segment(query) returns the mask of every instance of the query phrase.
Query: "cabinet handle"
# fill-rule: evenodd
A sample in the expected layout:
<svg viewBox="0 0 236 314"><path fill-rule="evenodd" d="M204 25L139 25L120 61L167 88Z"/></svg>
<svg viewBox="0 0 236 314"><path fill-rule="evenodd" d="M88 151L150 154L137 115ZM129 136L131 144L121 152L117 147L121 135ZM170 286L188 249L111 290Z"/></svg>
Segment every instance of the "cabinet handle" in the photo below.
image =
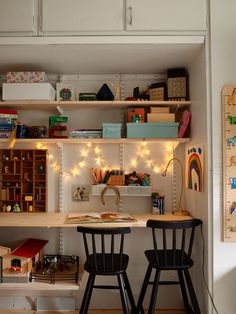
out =
<svg viewBox="0 0 236 314"><path fill-rule="evenodd" d="M133 10L132 6L130 6L128 7L129 13L129 25L133 25Z"/></svg>

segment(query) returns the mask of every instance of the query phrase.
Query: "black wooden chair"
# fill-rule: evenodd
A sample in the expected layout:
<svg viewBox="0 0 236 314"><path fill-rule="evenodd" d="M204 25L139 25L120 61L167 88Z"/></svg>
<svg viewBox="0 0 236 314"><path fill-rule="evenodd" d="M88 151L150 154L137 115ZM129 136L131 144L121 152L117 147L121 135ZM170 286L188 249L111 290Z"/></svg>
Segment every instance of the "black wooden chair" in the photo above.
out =
<svg viewBox="0 0 236 314"><path fill-rule="evenodd" d="M159 285L166 285L179 284L181 289L185 310L189 314L193 313L196 314L200 314L200 310L193 286L191 278L188 270L193 266L193 261L191 258L192 248L194 239L195 227L201 225L201 220L197 219L190 219L192 220L176 221L166 221L148 220L147 227L151 228L152 232L154 249L144 251L149 264L146 273L137 304L137 313L144 313L143 306L143 302L148 285L152 285L152 290L149 307L148 314L154 313ZM167 271L170 270L176 270L179 279L175 281L160 281L160 277L161 271ZM153 269L155 269L155 274L154 281L150 281L151 274Z"/></svg>
<svg viewBox="0 0 236 314"><path fill-rule="evenodd" d="M132 292L126 271L129 259L128 255L123 253L124 243L124 235L131 232L130 227L114 228L101 228L77 227L77 231L83 233L84 245L85 246L86 260L84 268L89 274L89 276L82 303L80 310L80 314L86 314L88 310L93 288L108 289L119 289L120 293L123 310L123 313L129 314L128 299L131 306L131 314L136 312L135 304ZM118 280L118 286L110 285L94 285L96 275L107 276L116 276ZM128 296L127 300L126 291Z"/></svg>

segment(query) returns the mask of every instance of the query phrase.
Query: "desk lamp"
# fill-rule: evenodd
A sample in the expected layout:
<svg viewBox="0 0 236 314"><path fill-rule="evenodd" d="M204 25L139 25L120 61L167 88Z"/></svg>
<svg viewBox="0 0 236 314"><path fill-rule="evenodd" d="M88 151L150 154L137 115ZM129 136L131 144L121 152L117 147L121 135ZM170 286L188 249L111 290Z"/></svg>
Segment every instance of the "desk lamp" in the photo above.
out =
<svg viewBox="0 0 236 314"><path fill-rule="evenodd" d="M183 166L180 160L179 159L174 157L175 158L171 158L168 162L165 169L161 175L165 177L167 175L167 171L171 162L173 161L177 161L179 164L181 168L181 188L179 200L177 210L175 210L172 212L174 215L185 216L189 216L190 214L187 210L183 209L181 209L182 198L183 190L184 181L183 174Z"/></svg>

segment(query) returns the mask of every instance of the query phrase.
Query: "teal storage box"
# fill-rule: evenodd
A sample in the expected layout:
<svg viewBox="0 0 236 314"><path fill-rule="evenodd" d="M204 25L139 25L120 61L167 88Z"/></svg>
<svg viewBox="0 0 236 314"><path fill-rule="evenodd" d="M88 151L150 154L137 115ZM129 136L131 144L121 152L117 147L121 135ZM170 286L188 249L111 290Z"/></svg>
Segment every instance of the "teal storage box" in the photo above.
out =
<svg viewBox="0 0 236 314"><path fill-rule="evenodd" d="M121 123L104 123L102 124L103 128L103 138L121 138Z"/></svg>
<svg viewBox="0 0 236 314"><path fill-rule="evenodd" d="M157 123L127 123L127 138L178 138L178 129L179 123L177 122L159 122Z"/></svg>

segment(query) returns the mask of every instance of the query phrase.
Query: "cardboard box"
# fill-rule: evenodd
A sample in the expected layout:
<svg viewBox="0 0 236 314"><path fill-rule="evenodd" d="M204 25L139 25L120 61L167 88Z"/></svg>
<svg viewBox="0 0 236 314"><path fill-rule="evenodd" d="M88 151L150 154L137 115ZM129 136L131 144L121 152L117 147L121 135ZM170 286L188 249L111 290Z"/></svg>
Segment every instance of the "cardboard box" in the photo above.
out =
<svg viewBox="0 0 236 314"><path fill-rule="evenodd" d="M55 90L50 83L3 83L3 87L2 96L3 100L55 100Z"/></svg>
<svg viewBox="0 0 236 314"><path fill-rule="evenodd" d="M46 82L47 80L47 76L45 72L39 71L27 71L23 72L7 72L6 79L7 79L7 83L24 83L41 82Z"/></svg>
<svg viewBox="0 0 236 314"><path fill-rule="evenodd" d="M175 114L173 113L148 113L147 116L147 122L175 122Z"/></svg>
<svg viewBox="0 0 236 314"><path fill-rule="evenodd" d="M170 112L170 108L168 107L151 107L150 110L151 113L168 113Z"/></svg>
<svg viewBox="0 0 236 314"><path fill-rule="evenodd" d="M139 117L140 115L141 119L141 122L145 122L145 112L144 108L141 108L138 107L134 108L128 108L128 117L127 121L130 122L135 122L134 120L134 116Z"/></svg>
<svg viewBox="0 0 236 314"><path fill-rule="evenodd" d="M127 123L127 138L178 138L178 129L179 123L177 122L160 122L158 123Z"/></svg>

